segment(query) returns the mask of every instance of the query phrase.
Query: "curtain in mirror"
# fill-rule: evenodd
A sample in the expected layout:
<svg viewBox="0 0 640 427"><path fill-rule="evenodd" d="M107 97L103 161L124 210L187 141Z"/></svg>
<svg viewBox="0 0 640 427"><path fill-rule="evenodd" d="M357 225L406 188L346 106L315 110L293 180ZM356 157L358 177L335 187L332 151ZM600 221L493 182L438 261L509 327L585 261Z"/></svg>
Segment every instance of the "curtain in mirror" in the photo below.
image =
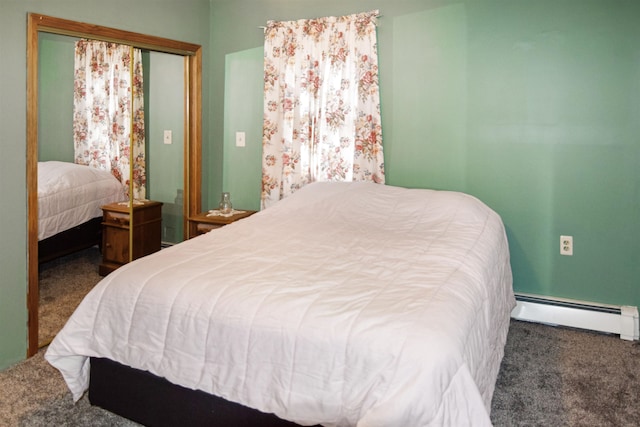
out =
<svg viewBox="0 0 640 427"><path fill-rule="evenodd" d="M140 49L108 42L89 40L78 40L75 45L74 120L73 126L75 153L75 162L81 164L109 171L124 184L124 191L129 195L129 184L132 177L131 193L132 199L145 199L146 174L145 169L145 137L142 56Z"/></svg>
<svg viewBox="0 0 640 427"><path fill-rule="evenodd" d="M379 93L376 24L377 10L348 16L280 22L269 21L265 30L264 59L264 101L262 207L265 208L310 182L317 181L370 181L384 183L384 167Z"/></svg>

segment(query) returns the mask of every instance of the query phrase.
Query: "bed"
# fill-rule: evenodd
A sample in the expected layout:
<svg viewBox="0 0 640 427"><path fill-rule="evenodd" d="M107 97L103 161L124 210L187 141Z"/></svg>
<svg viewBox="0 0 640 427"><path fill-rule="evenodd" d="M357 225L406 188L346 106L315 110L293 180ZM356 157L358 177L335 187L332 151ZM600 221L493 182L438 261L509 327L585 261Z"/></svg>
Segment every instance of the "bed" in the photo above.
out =
<svg viewBox="0 0 640 427"><path fill-rule="evenodd" d="M101 243L101 225L102 213L100 206L126 199L126 192L122 185L110 172L72 163L55 161L38 162L38 263L46 262Z"/></svg>
<svg viewBox="0 0 640 427"><path fill-rule="evenodd" d="M123 405L128 375L148 377L174 388L217 399L262 414L271 414L285 424L339 426L490 425L490 405L508 331L510 312L515 305L507 239L501 217L473 196L455 192L403 188L370 183L313 183L255 215L125 265L102 280L84 300L48 348L45 358L60 371L76 401L97 382L116 378L108 366L113 365L121 377L102 389L99 405L115 411ZM164 411L174 417L181 406L185 417L194 409L170 399L153 400L144 388L136 395L145 401L143 412ZM158 424L124 411L125 415L146 424ZM263 425L239 422L234 425Z"/></svg>

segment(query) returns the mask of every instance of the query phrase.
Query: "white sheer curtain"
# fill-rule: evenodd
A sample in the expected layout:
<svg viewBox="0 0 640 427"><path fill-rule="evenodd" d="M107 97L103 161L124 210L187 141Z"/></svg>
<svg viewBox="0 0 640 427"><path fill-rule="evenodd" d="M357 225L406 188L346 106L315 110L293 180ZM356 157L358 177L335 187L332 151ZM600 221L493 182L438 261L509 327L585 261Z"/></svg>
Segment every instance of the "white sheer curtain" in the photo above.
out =
<svg viewBox="0 0 640 427"><path fill-rule="evenodd" d="M384 167L378 79L378 63L375 19L379 11L372 11L348 16L280 22L269 21L265 30L264 61L264 97L262 207L267 207L312 181L357 181L366 180L384 184Z"/></svg>
<svg viewBox="0 0 640 427"><path fill-rule="evenodd" d="M144 199L146 179L145 164L145 148L144 105L142 63L142 55L140 49L108 42L89 40L78 40L75 45L74 130L75 162L81 164L109 171L122 182L128 192L130 177L130 150L133 149L133 199Z"/></svg>

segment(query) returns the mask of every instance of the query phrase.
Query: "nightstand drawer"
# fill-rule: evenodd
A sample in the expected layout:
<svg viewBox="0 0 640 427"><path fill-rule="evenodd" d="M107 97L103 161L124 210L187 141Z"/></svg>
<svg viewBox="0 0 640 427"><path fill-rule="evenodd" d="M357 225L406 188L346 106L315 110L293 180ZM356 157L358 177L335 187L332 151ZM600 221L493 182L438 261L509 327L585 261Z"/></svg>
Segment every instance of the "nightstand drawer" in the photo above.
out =
<svg viewBox="0 0 640 427"><path fill-rule="evenodd" d="M103 220L105 223L127 227L129 226L129 219L130 217L128 212L124 212L104 211L103 214Z"/></svg>
<svg viewBox="0 0 640 427"><path fill-rule="evenodd" d="M250 210L243 211L239 211L235 214L230 216L209 216L208 212L203 212L195 215L189 218L189 234L188 238L192 238L209 232L210 231L224 226L252 215L257 212Z"/></svg>
<svg viewBox="0 0 640 427"><path fill-rule="evenodd" d="M196 235L199 235L204 234L214 229L216 229L221 227L224 225L218 224L198 223L197 222L196 229Z"/></svg>

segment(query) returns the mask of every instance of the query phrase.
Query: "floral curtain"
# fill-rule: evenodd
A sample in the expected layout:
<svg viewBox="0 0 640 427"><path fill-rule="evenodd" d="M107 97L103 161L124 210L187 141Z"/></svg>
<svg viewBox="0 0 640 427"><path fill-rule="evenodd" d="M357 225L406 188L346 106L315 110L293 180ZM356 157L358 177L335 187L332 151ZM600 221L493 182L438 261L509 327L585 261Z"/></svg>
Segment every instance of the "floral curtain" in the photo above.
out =
<svg viewBox="0 0 640 427"><path fill-rule="evenodd" d="M265 30L264 61L264 95L262 207L267 207L312 181L357 181L366 180L384 184L384 167L380 110L376 30L377 10L348 16L280 22L269 21Z"/></svg>
<svg viewBox="0 0 640 427"><path fill-rule="evenodd" d="M133 146L133 199L144 199L146 179L145 164L145 140L142 56L140 49L108 42L88 40L78 40L75 45L74 130L75 162L81 164L109 171L122 182L127 194L131 175L130 168L130 151Z"/></svg>

